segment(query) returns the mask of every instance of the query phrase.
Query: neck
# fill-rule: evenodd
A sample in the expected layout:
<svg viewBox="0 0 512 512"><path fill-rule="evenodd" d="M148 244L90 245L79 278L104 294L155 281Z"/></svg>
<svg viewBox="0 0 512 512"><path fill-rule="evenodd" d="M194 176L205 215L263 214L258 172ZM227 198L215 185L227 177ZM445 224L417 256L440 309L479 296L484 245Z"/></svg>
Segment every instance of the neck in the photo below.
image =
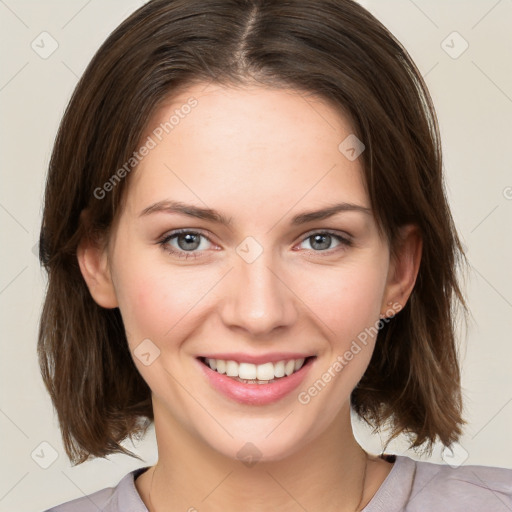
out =
<svg viewBox="0 0 512 512"><path fill-rule="evenodd" d="M367 455L354 438L350 421L350 412L348 406L323 434L284 459L268 461L262 460L250 465L224 456L184 429L155 412L155 426L159 455L158 463L136 481L138 489L150 512L167 512L171 503L173 510L229 511L239 511L242 504L245 511L276 510L286 512L299 509L344 512L353 512L361 509L367 501L364 490L367 470Z"/></svg>

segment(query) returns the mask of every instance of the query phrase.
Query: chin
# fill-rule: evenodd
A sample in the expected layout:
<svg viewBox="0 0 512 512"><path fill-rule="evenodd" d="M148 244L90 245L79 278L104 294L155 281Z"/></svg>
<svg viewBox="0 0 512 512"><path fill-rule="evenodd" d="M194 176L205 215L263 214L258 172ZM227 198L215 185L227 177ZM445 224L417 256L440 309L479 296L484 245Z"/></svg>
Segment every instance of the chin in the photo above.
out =
<svg viewBox="0 0 512 512"><path fill-rule="evenodd" d="M211 447L223 456L230 459L239 461L248 467L251 467L258 463L273 462L284 460L297 452L301 444L299 439L293 438L285 438L276 435L275 439L261 439L260 437L252 439L248 437L230 439L230 441L217 444L211 444Z"/></svg>

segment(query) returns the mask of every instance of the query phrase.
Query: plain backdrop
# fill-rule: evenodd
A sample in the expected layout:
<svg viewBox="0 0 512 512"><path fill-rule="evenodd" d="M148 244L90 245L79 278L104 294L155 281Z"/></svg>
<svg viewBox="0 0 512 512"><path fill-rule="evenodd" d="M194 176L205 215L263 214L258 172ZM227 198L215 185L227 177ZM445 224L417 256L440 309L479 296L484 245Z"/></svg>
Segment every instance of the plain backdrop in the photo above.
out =
<svg viewBox="0 0 512 512"><path fill-rule="evenodd" d="M79 76L108 33L143 2L139 0L50 0L42 1L0 0L0 31L2 53L0 71L0 168L2 185L0 191L1 260L0 273L0 309L2 328L0 415L2 470L0 481L0 511L39 512L54 505L117 483L129 470L156 462L156 448L153 430L140 444L124 443L143 457L146 464L126 456L113 456L72 467L63 450L56 417L41 379L36 356L37 327L46 282L36 256L45 174L58 124ZM512 260L512 178L511 155L512 133L512 0L368 0L362 3L395 34L412 55L428 85L438 113L444 151L444 163L450 204L472 268L466 288L472 319L468 332L460 331L466 430L451 458L459 463L512 467L512 278L510 267ZM355 435L369 452L381 453L384 435L374 434L354 418ZM386 451L421 459L415 452L407 451L406 439L398 439ZM430 460L442 464L450 460L439 445Z"/></svg>

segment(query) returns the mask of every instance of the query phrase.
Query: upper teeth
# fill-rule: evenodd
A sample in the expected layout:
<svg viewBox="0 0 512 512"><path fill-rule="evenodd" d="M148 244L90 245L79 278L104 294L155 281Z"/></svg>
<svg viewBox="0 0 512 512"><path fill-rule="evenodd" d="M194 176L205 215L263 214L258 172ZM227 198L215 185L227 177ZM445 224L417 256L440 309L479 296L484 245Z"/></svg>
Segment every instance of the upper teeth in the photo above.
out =
<svg viewBox="0 0 512 512"><path fill-rule="evenodd" d="M270 362L258 365L244 362L239 363L235 361L231 360L213 359L205 358L206 362L212 370L216 370L218 373L225 374L230 377L239 377L240 379L255 380L270 380L290 375L301 368L304 364L305 358L289 360L285 360L274 363Z"/></svg>

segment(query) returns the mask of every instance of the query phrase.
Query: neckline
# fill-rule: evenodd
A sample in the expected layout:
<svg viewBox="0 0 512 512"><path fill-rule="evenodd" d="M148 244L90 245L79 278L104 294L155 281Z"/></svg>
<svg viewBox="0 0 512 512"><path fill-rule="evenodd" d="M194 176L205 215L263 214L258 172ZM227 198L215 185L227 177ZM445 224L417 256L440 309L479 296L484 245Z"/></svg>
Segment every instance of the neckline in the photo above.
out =
<svg viewBox="0 0 512 512"><path fill-rule="evenodd" d="M401 464L407 457L394 454L388 454L382 453L378 457L393 464L392 468L371 499L361 512L372 512L373 507L380 501L382 501L383 496L387 493L387 489L393 479L394 480L399 471ZM128 487L131 495L130 502L132 505L135 498L136 503L141 507L141 511L148 512L147 508L135 485L135 480L146 471L152 467L150 466L145 466L131 471L126 477Z"/></svg>
<svg viewBox="0 0 512 512"><path fill-rule="evenodd" d="M400 512L404 510L404 506L408 503L408 499L414 480L417 461L405 455L387 454L383 454L379 457L383 458L389 462L393 462L393 466L387 476L381 484L371 499L362 510L361 512L380 512L384 511L391 512Z"/></svg>

